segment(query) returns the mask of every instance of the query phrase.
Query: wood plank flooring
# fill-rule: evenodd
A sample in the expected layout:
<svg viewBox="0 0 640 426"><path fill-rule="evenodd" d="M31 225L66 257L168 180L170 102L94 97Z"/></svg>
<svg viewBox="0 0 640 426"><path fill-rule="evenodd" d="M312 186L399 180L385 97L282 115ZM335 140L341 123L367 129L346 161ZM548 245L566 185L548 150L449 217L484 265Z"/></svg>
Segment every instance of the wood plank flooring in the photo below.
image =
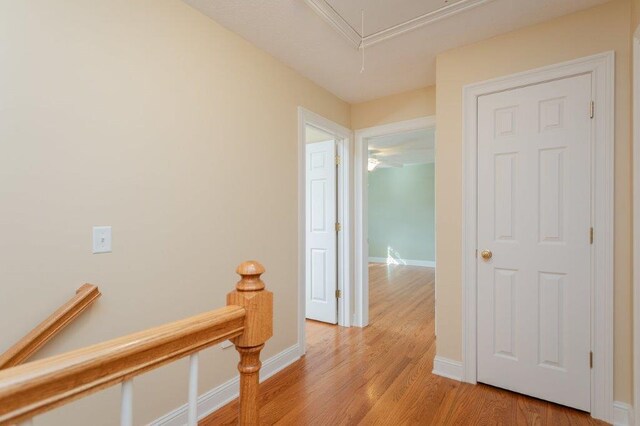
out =
<svg viewBox="0 0 640 426"><path fill-rule="evenodd" d="M485 385L469 385L431 374L436 342L434 332L434 270L429 268L395 265L371 264L369 268L370 278L370 325L366 328L344 328L307 320L307 355L260 386L261 424L268 425L505 425L562 425L605 424L594 420L586 413ZM235 424L238 404L234 401L201 421L201 426Z"/></svg>

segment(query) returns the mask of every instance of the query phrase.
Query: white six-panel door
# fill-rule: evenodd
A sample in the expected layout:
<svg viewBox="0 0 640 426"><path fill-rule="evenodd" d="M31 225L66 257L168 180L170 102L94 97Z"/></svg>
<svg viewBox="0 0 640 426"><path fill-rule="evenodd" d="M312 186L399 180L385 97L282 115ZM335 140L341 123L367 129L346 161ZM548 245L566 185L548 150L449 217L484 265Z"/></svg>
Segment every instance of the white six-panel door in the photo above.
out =
<svg viewBox="0 0 640 426"><path fill-rule="evenodd" d="M591 271L590 248L591 208L591 123L589 109L591 98L591 76L583 75L483 96L478 100L478 200L477 377L479 381L586 411L590 411L590 335Z"/></svg>
<svg viewBox="0 0 640 426"><path fill-rule="evenodd" d="M306 145L306 278L306 317L312 319L334 324L337 324L337 301L336 297L337 283L337 236L335 227L337 212L336 183L335 142L331 141L312 143Z"/></svg>

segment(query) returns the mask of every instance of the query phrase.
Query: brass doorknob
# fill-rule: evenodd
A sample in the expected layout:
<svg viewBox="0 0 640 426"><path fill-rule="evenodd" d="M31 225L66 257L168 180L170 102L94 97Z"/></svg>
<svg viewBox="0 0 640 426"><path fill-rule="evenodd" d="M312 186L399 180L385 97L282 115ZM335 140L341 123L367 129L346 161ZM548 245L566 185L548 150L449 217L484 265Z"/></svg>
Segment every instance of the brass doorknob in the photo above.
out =
<svg viewBox="0 0 640 426"><path fill-rule="evenodd" d="M492 252L489 250L483 250L481 253L481 257L485 260L490 260L492 257Z"/></svg>

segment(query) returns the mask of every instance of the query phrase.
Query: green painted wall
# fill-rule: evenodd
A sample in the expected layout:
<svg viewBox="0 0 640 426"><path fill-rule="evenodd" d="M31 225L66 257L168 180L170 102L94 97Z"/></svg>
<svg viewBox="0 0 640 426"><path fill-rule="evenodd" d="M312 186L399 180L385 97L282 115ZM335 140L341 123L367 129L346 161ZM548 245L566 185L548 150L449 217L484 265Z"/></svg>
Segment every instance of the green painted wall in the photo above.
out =
<svg viewBox="0 0 640 426"><path fill-rule="evenodd" d="M413 260L435 261L435 227L434 164L426 164L405 166L401 168L388 168L376 169L368 174L369 218L368 228L369 234L369 257L388 257L389 253L394 258Z"/></svg>

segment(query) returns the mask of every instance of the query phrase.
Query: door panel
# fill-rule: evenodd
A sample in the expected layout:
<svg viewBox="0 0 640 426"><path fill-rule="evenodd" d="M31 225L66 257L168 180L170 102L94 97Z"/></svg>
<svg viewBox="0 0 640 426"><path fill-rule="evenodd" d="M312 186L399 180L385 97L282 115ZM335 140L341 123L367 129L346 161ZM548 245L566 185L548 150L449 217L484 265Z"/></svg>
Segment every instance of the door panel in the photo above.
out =
<svg viewBox="0 0 640 426"><path fill-rule="evenodd" d="M329 141L306 144L306 287L306 318L337 324L337 301L335 296L337 287L337 237L335 229L336 217L336 186L335 141Z"/></svg>
<svg viewBox="0 0 640 426"><path fill-rule="evenodd" d="M591 121L589 115L591 96L591 76L583 75L483 96L478 101L478 249L492 251L491 259L478 258L478 372L478 381L588 411L590 407L590 313L591 141Z"/></svg>

